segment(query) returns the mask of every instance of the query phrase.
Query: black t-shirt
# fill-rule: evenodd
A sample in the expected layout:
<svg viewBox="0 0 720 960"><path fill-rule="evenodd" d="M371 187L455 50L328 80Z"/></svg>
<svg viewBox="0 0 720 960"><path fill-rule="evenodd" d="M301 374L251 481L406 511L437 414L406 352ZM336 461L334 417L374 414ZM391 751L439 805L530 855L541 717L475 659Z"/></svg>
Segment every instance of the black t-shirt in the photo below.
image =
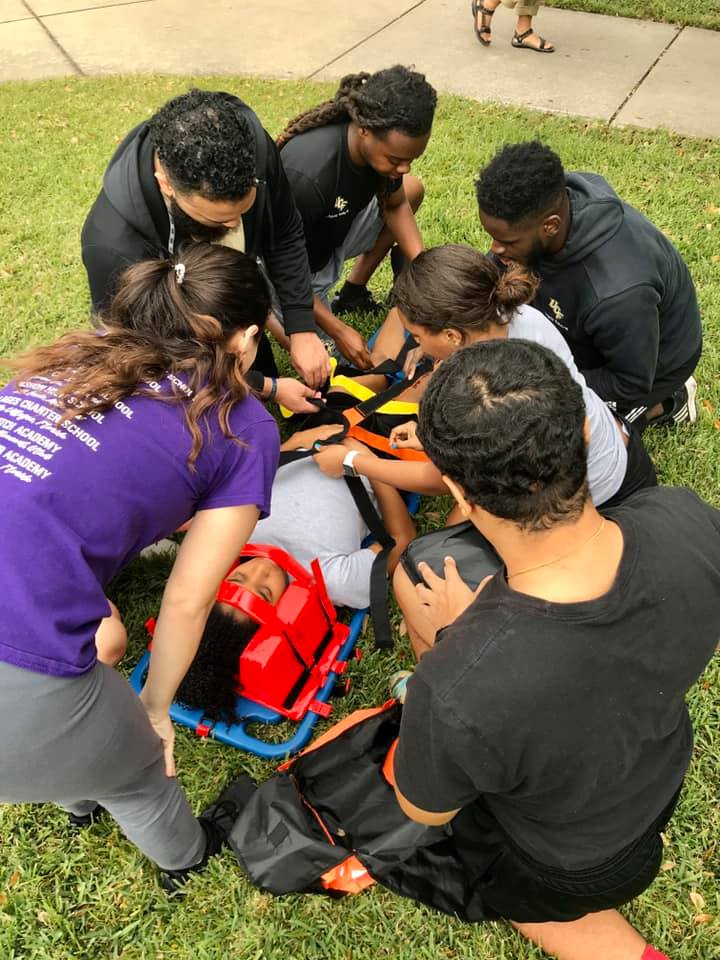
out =
<svg viewBox="0 0 720 960"><path fill-rule="evenodd" d="M480 796L514 843L540 862L567 870L599 865L641 835L668 803L684 777L692 752L692 728L684 697L712 657L720 631L720 514L689 490L660 487L641 491L606 513L623 530L624 550L616 581L605 596L583 603L556 604L513 591L500 571L461 617L442 632L435 647L422 659L409 683L395 765L396 780L403 795L422 810L443 812L473 804Z"/></svg>
<svg viewBox="0 0 720 960"><path fill-rule="evenodd" d="M329 262L334 250L342 245L355 218L386 185L389 193L401 187L402 179L388 181L369 166L356 166L350 158L347 141L348 123L320 127L294 137L281 149L281 158L303 223L311 271L316 273Z"/></svg>

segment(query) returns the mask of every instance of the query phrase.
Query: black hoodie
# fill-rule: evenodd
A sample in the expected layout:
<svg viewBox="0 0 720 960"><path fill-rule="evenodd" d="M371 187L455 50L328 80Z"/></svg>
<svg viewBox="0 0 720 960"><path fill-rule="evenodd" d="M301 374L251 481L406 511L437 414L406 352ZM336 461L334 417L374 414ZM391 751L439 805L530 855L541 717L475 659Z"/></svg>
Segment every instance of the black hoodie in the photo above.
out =
<svg viewBox="0 0 720 960"><path fill-rule="evenodd" d="M93 305L96 310L106 305L112 295L118 274L128 265L149 257L168 256L171 230L170 218L154 174L154 149L147 122L132 129L115 152L104 175L103 187L84 224L81 240L83 261L87 271ZM247 105L237 99L238 108L242 110L255 133L257 174L259 181L256 200L249 212L243 215L246 252L263 258L283 311L284 325L288 334L315 330L312 308L313 299L308 261L302 225L276 146ZM175 250L186 237L176 237L173 245Z"/></svg>
<svg viewBox="0 0 720 960"><path fill-rule="evenodd" d="M665 235L633 207L621 200L603 177L590 173L569 173L566 179L573 221L564 247L556 254L532 266L543 282L533 303L562 331L589 386L605 400L620 401L622 406L638 404L652 394L654 384L673 383L673 372L699 356L702 344L701 322L694 285L684 260Z"/></svg>

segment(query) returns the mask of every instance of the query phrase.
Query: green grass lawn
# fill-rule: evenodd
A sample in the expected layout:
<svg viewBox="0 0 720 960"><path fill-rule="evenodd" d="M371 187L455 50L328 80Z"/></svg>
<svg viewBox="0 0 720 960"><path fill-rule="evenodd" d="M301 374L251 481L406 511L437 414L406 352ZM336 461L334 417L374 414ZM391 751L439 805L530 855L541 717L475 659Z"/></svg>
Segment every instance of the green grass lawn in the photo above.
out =
<svg viewBox="0 0 720 960"><path fill-rule="evenodd" d="M720 30L720 0L544 0L547 6L586 12L659 21L710 29Z"/></svg>
<svg viewBox="0 0 720 960"><path fill-rule="evenodd" d="M152 868L107 820L76 837L67 832L64 815L50 806L0 807L0 956L5 960L153 960L160 957L176 960L331 960L515 960L538 956L503 925L471 927L402 900L379 888L339 902L313 896L273 899L246 884L230 852L214 860L206 873L192 880L184 903L169 903L157 885ZM592 170L606 175L622 196L642 209L681 249L695 276L706 325L706 347L698 373L701 401L698 425L650 437L652 452L664 482L689 485L720 507L720 201L717 194L718 144L641 130L609 130L601 124L490 106L444 96L428 153L416 166L428 189L419 220L428 245L458 240L486 247L474 206L473 179L480 165L504 142L539 136L556 149L569 169ZM79 252L79 231L112 150L128 129L189 83L183 78L114 78L0 86L0 357L87 322L88 298ZM681 803L668 831L664 869L652 888L626 911L633 922L674 960L709 960L720 955L720 898L717 887L720 810L718 795L720 671L717 658L689 698L697 732L695 756ZM273 766L180 730L177 747L178 773L193 805L200 811L239 770L264 779ZM131 637L128 668L146 645L142 624L157 608L170 562L158 557L136 562L115 583L112 594L125 617ZM272 133L302 107L318 101L329 88L318 85L203 78L202 85L227 88L251 102ZM364 660L353 668L354 686L348 699L337 704L337 714L386 699L385 677L411 660L402 641L393 655L377 653L366 643ZM385 267L375 283L381 293L390 279ZM423 526L433 523L432 506L422 515Z"/></svg>

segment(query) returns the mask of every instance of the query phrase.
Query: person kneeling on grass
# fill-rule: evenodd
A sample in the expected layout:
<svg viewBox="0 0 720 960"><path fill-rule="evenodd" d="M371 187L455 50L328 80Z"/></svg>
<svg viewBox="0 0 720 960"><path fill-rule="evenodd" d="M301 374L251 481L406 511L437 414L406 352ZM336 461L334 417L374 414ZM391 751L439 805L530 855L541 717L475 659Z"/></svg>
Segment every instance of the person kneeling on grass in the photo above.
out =
<svg viewBox="0 0 720 960"><path fill-rule="evenodd" d="M386 310L367 289L367 283L389 251L394 275L405 258L412 260L424 247L415 216L425 194L422 182L409 172L414 161L424 153L430 138L437 98L435 91L422 74L399 65L371 74L361 73L344 76L334 98L293 118L278 139L282 160L303 225L312 278L314 318L317 325L345 358L364 370L372 366L370 354L360 333L339 318L349 313L375 314ZM341 291L328 304L328 295L339 279L345 262L357 258Z"/></svg>
<svg viewBox="0 0 720 960"><path fill-rule="evenodd" d="M278 471L273 489L273 511L271 516L259 522L249 542L277 545L308 568L313 558L318 558L330 599L334 604L362 609L369 606L371 569L380 547L376 543L362 546L369 532L344 481L324 476L310 458L287 464ZM239 657L257 629L256 622L232 606L217 603L211 611L197 655L178 690L177 699L192 709L202 709L205 716L215 720L235 722L236 682ZM415 526L398 491L384 484L367 484L389 533L396 543L388 558L388 572L392 574L404 549L415 535ZM287 584L286 572L270 559L244 559L227 577L272 604L277 604ZM338 428L325 426L296 433L282 448L286 450L311 449L315 442L325 438ZM347 450L365 449L355 441L347 440Z"/></svg>
<svg viewBox="0 0 720 960"><path fill-rule="evenodd" d="M447 824L476 891L477 919L507 918L525 936L562 960L637 960L661 957L615 910L647 889L659 870L662 854L661 833L672 814L693 752L693 734L685 696L714 654L720 619L720 514L687 489L650 487L600 515L589 498L586 461L586 419L581 390L561 360L545 347L525 341L477 343L450 357L433 375L420 408L419 432L426 451L443 475L462 511L499 554L503 567L471 592L448 557L443 579L421 564L428 586L418 585L416 600L437 630L436 643L421 660L408 684L394 768L398 801L411 820L433 825Z"/></svg>
<svg viewBox="0 0 720 960"><path fill-rule="evenodd" d="M480 341L526 339L547 346L563 361L574 381L580 385L589 422L588 475L591 496L595 506L618 502L636 490L656 483L655 471L638 433L629 429L589 386L576 366L568 344L548 319L530 304L539 283L526 269L517 266L503 273L493 259L466 245L443 245L423 252L407 265L396 281L394 295L396 305L378 334L374 348L378 358L396 356L409 332L419 344L419 351L441 362L469 345ZM448 493L440 473L432 463L395 462L359 455L352 464L357 473L407 490L432 494ZM329 446L316 457L320 468L339 476L344 452ZM418 447L414 421L393 430L390 439L399 447ZM424 392L428 377L397 399L419 400Z"/></svg>

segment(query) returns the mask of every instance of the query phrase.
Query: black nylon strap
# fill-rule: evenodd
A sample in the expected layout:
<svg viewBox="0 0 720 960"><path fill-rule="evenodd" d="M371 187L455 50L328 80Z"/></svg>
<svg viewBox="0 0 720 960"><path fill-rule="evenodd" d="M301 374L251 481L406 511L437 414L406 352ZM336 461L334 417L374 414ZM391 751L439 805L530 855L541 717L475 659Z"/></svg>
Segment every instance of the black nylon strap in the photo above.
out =
<svg viewBox="0 0 720 960"><path fill-rule="evenodd" d="M371 534L381 547L373 563L370 582L370 609L377 648L390 649L393 645L388 606L388 562L390 553L395 545L395 541L388 533L382 519L361 479L345 476L345 480L356 506ZM366 418L403 392L432 368L432 361L426 358L418 365L412 378L399 381L355 407ZM407 337L395 360L388 360L366 373L389 375L401 371L408 352L418 345L411 337ZM281 451L279 467L312 456L315 450ZM338 435L322 443L327 444L341 442L349 427L342 413L338 411ZM354 368L348 368L349 372L356 376L362 373Z"/></svg>
<svg viewBox="0 0 720 960"><path fill-rule="evenodd" d="M361 479L357 477L343 477L355 504L372 536L381 545L381 550L376 556L371 570L370 585L370 610L374 631L376 648L391 649L393 642L388 610L388 573L387 568L389 555L396 543L388 533L382 519ZM313 456L314 450L283 451L280 455L279 467Z"/></svg>
<svg viewBox="0 0 720 960"><path fill-rule="evenodd" d="M400 350L394 359L388 358L376 366L368 370L362 370L356 367L346 363L339 364L335 371L336 375L343 375L353 378L360 376L373 375L381 375L392 376L402 371L408 353L418 345L412 336L408 336L405 340Z"/></svg>
<svg viewBox="0 0 720 960"><path fill-rule="evenodd" d="M382 548L376 556L371 570L370 587L370 609L374 632L376 649L392 649L393 643L389 614L388 591L388 562L390 553L395 545L395 541L386 530L384 523L361 479L357 477L344 477L356 506L371 534Z"/></svg>

